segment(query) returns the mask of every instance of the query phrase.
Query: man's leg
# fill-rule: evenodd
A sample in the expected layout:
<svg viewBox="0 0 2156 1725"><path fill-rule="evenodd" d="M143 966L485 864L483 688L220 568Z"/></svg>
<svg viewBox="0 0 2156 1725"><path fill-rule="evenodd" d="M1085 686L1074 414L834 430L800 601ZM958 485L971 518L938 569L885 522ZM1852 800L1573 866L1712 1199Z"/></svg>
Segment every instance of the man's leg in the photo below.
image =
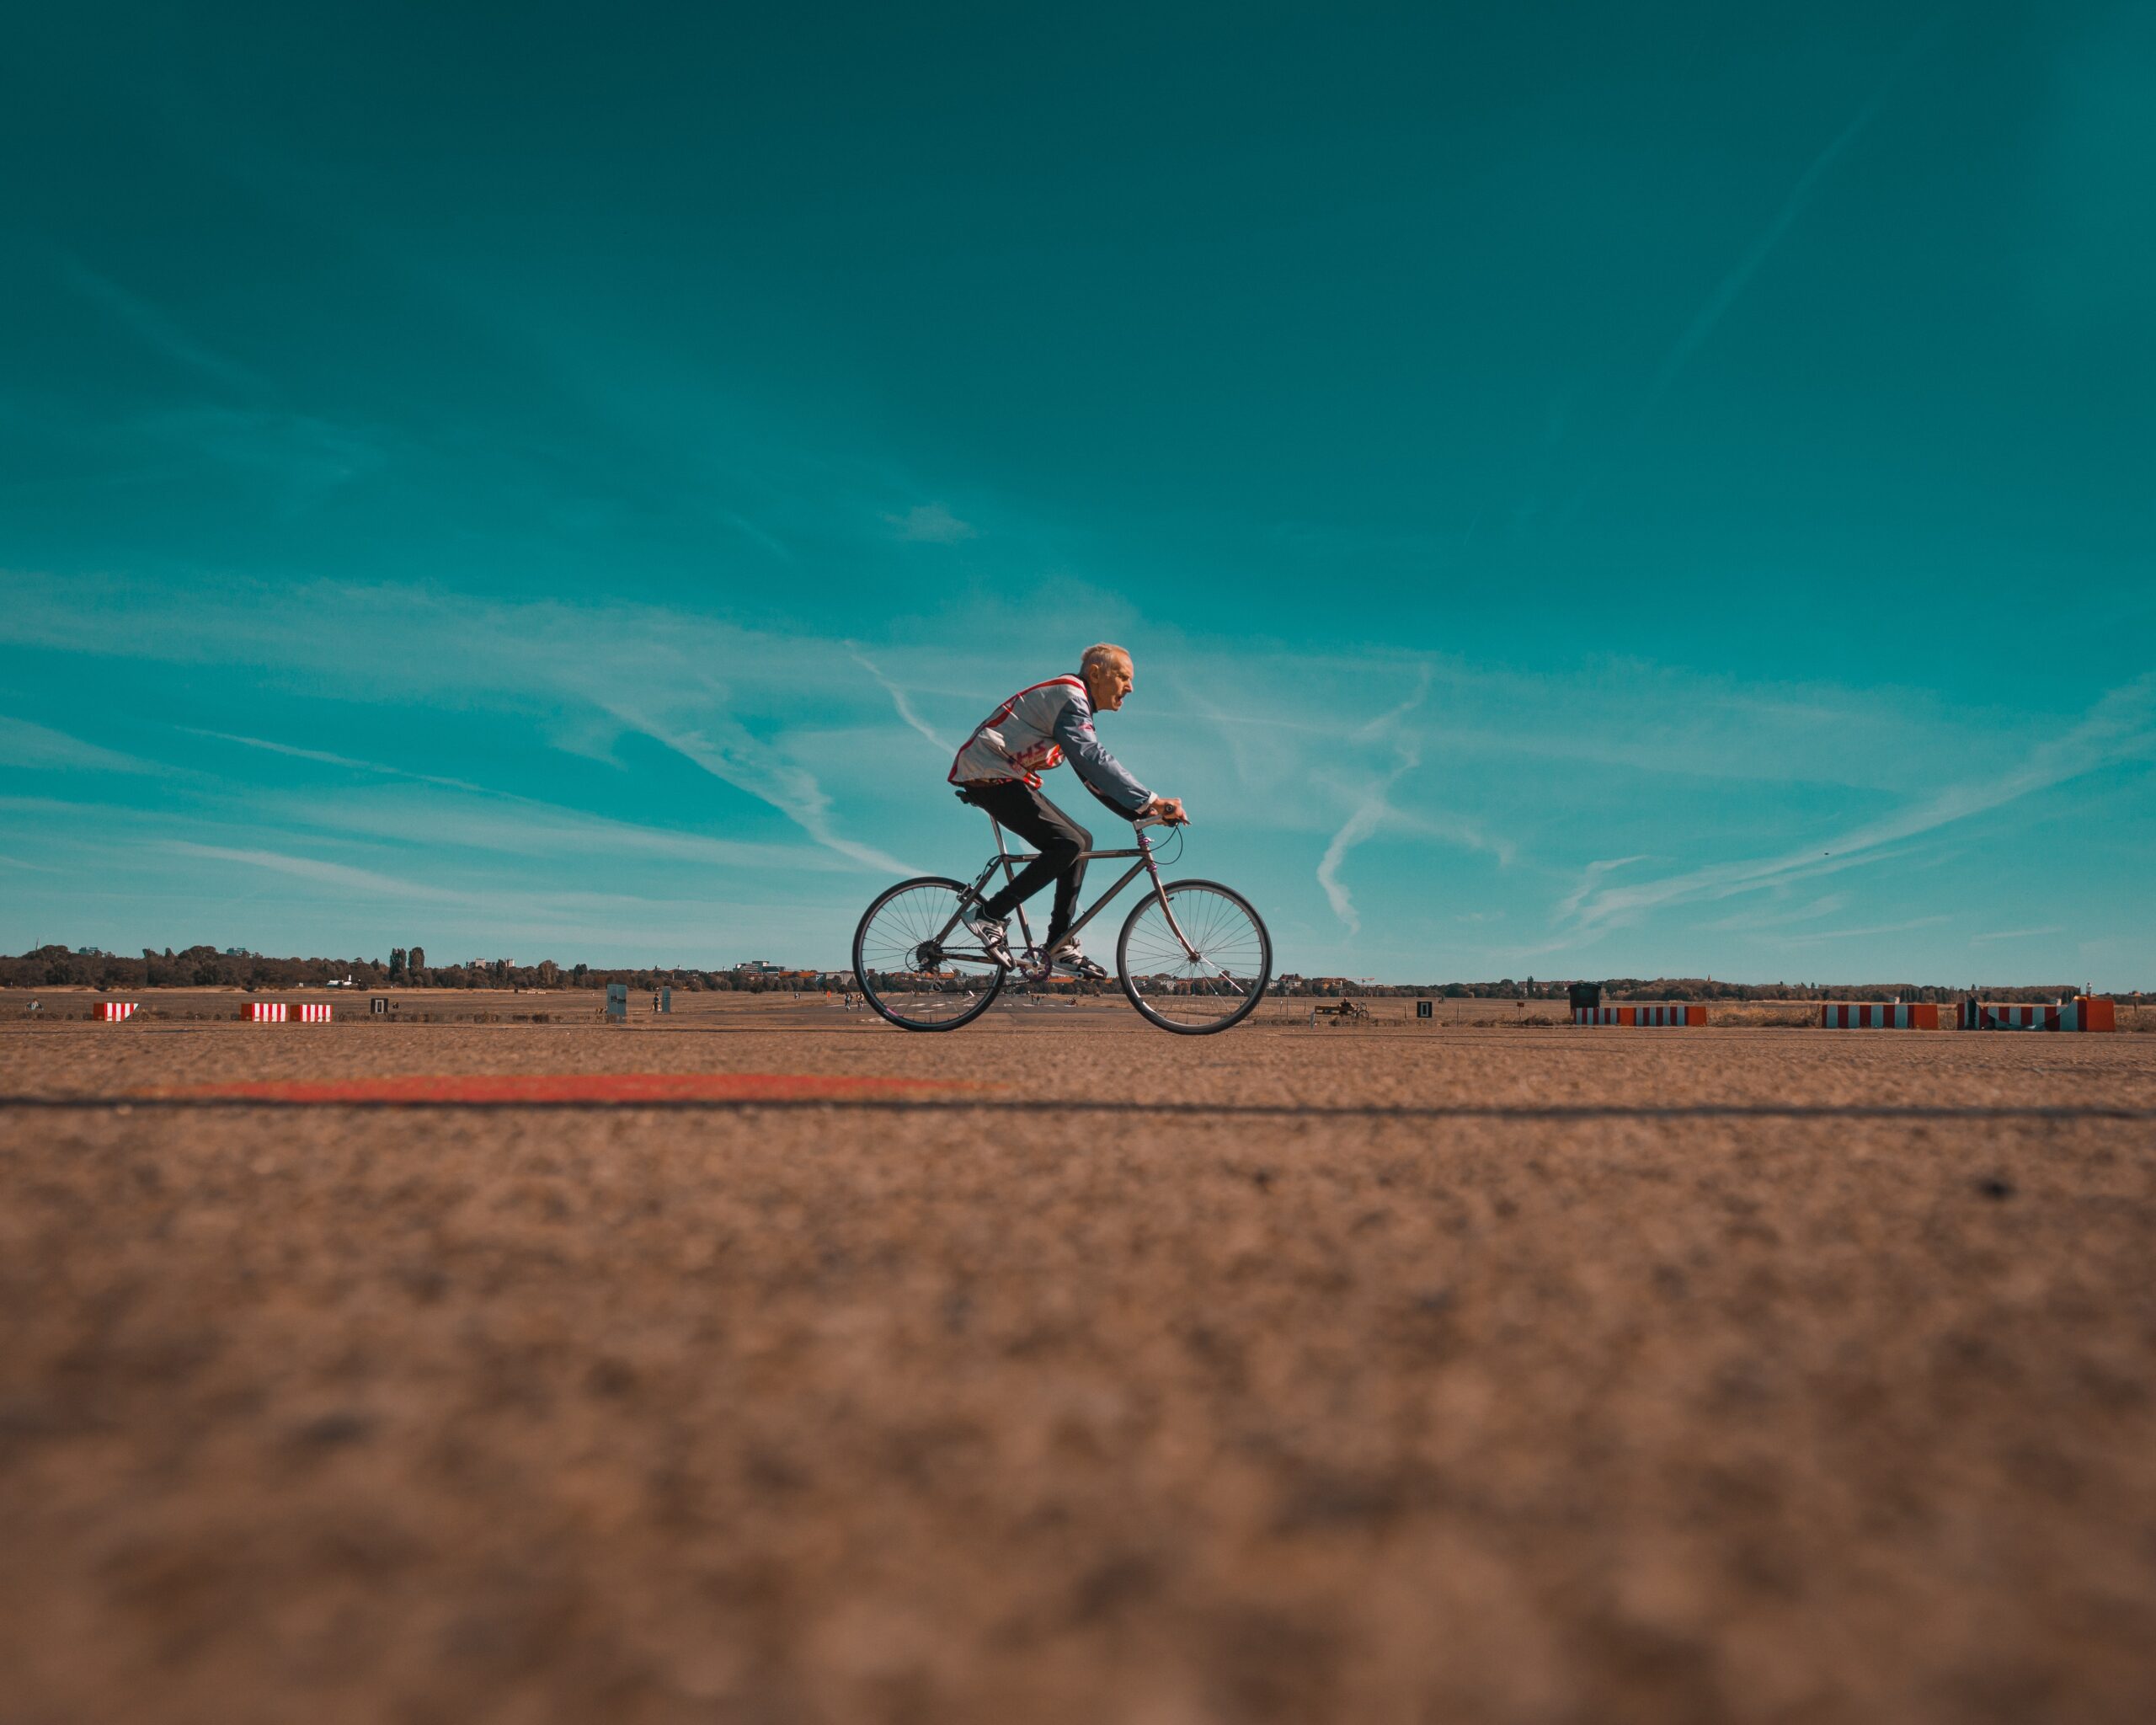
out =
<svg viewBox="0 0 2156 1725"><path fill-rule="evenodd" d="M1093 836L1047 798L1034 793L1042 808L1054 821L1060 823L1077 845L1074 858L1057 878L1057 887L1043 950L1052 949L1068 929L1073 919L1086 868L1086 854L1092 849Z"/></svg>
<svg viewBox="0 0 2156 1725"><path fill-rule="evenodd" d="M1074 903L1085 872L1084 853L1091 848L1091 835L1040 793L1021 781L976 788L969 799L1037 849L1038 855L1007 885L986 900L982 913L1000 921L1053 879L1059 884L1050 927L1059 937L1070 919Z"/></svg>

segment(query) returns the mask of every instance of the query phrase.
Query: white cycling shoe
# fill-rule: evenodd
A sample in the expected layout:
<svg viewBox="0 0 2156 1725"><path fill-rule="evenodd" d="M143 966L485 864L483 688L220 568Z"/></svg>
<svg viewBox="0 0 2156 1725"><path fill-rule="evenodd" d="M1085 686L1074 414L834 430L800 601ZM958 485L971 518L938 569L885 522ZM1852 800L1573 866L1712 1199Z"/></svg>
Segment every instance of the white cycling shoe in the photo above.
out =
<svg viewBox="0 0 2156 1725"><path fill-rule="evenodd" d="M1017 969L1017 962L1007 944L1006 922L1000 920L984 916L969 921L966 926L979 942L986 955L1004 971Z"/></svg>
<svg viewBox="0 0 2156 1725"><path fill-rule="evenodd" d="M1081 980L1096 981L1112 980L1112 973L1085 955L1080 943L1075 938L1067 937L1051 951L1050 960L1054 971Z"/></svg>

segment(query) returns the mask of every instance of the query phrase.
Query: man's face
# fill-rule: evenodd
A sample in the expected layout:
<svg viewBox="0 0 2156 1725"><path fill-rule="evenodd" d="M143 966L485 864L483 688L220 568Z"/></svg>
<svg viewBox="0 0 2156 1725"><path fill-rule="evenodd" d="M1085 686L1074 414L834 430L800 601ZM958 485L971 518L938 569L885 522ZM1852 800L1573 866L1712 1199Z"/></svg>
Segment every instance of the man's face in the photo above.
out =
<svg viewBox="0 0 2156 1725"><path fill-rule="evenodd" d="M1134 686L1132 662L1126 656L1100 661L1086 670L1085 677L1091 702L1097 711L1118 711Z"/></svg>

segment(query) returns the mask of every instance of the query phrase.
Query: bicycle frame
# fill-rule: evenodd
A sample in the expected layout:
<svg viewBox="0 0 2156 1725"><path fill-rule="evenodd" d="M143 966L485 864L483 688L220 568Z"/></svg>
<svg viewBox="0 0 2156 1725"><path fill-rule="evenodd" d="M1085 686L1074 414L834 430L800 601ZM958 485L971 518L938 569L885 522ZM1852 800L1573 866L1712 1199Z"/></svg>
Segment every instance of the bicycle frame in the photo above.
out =
<svg viewBox="0 0 2156 1725"><path fill-rule="evenodd" d="M1138 859L1121 878L1070 924L1065 937L1075 937L1141 872L1147 873L1167 925L1193 962L1200 956L1180 927L1161 884L1158 867L1143 825L1137 825L1135 849L1088 851L1074 861ZM965 892L960 908L935 936L936 943L942 944L964 915L967 908L985 903L982 890L999 867L1004 870L1006 884L1015 879L1019 868L1037 860L1038 853L1012 854L1006 849L1003 826L990 815L998 849ZM1022 904L1016 911L1027 950L1036 948Z"/></svg>

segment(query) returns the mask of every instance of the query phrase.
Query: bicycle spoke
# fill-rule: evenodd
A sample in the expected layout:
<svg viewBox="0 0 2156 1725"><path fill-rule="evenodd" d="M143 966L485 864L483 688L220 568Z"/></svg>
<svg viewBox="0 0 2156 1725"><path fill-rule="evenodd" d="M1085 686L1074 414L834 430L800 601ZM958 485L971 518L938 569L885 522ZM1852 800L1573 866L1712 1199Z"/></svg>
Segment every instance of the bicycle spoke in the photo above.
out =
<svg viewBox="0 0 2156 1725"><path fill-rule="evenodd" d="M983 1011L1001 985L1003 973L975 943L956 947L944 945L937 938L942 932L961 932L958 913L968 889L956 882L922 880L895 887L872 906L857 932L854 948L858 980L877 1011L906 1028L953 1028Z"/></svg>
<svg viewBox="0 0 2156 1725"><path fill-rule="evenodd" d="M1165 1028L1200 1033L1237 1022L1255 1007L1270 969L1270 945L1254 912L1228 890L1203 882L1167 887L1168 907L1164 910L1157 895L1142 903L1127 925L1119 953L1126 988L1141 1012Z"/></svg>

